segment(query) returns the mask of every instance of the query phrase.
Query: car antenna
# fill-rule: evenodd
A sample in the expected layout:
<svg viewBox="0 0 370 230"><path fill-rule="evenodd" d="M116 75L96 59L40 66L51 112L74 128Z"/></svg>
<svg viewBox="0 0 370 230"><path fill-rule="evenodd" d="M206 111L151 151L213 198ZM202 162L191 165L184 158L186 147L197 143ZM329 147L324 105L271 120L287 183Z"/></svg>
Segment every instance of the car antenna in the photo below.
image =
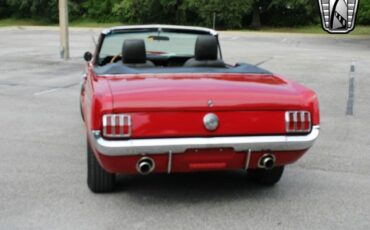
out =
<svg viewBox="0 0 370 230"><path fill-rule="evenodd" d="M95 47L97 46L97 44L92 30L90 30L90 34Z"/></svg>

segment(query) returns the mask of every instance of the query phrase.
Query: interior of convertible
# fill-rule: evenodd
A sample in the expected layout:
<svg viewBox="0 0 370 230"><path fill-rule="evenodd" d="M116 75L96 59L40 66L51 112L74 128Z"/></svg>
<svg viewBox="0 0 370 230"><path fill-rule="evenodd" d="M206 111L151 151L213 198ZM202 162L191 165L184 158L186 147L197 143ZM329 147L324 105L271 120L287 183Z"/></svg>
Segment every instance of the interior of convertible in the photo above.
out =
<svg viewBox="0 0 370 230"><path fill-rule="evenodd" d="M222 59L222 55L217 36L209 34L199 33L186 33L166 31L137 31L135 32L123 32L110 34L103 37L97 54L94 71L98 74L114 74L137 73L196 72L221 72L264 73L268 72L252 65L246 64L227 65Z"/></svg>

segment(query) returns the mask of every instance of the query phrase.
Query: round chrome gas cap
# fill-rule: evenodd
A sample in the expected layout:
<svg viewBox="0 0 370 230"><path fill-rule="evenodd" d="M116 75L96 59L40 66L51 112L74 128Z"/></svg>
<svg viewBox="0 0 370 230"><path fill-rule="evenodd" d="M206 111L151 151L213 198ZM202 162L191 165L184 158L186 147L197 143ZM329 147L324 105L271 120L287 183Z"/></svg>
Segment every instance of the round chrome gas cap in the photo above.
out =
<svg viewBox="0 0 370 230"><path fill-rule="evenodd" d="M217 129L219 125L219 120L217 116L218 115L216 115L212 113L209 113L204 116L203 121L205 128L210 131L213 131Z"/></svg>

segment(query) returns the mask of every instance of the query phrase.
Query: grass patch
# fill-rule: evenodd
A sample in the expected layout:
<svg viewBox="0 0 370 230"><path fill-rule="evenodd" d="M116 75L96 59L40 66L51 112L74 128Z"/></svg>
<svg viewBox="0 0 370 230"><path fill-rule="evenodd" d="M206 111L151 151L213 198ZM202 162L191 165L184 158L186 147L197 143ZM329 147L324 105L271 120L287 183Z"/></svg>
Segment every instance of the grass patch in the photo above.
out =
<svg viewBox="0 0 370 230"><path fill-rule="evenodd" d="M323 31L323 30L321 26L319 25L316 26L312 25L313 26L295 27L265 27L261 29L260 30L260 31L267 32L274 32L291 33L307 33L320 34L324 34L327 32Z"/></svg>
<svg viewBox="0 0 370 230"><path fill-rule="evenodd" d="M262 27L261 29L257 30L250 29L244 30L242 31L249 31L268 32L291 33L296 33L317 34L328 34L327 32L322 29L321 25L310 25L312 26L294 27ZM355 29L349 34L352 35L370 35L370 26L365 26L359 25L355 27Z"/></svg>
<svg viewBox="0 0 370 230"><path fill-rule="evenodd" d="M79 19L81 20L77 20L70 22L70 26L75 27L83 27L92 28L94 27L105 28L117 26L123 25L122 23L118 22L110 22L106 23L96 22L91 20L85 19Z"/></svg>
<svg viewBox="0 0 370 230"><path fill-rule="evenodd" d="M364 35L370 35L370 26L356 26L354 30L354 31L351 32L351 34Z"/></svg>
<svg viewBox="0 0 370 230"><path fill-rule="evenodd" d="M15 26L49 26L58 25L56 24L48 23L46 22L34 20L28 19L18 19L8 18L6 19L1 19L0 22L0 27Z"/></svg>
<svg viewBox="0 0 370 230"><path fill-rule="evenodd" d="M1 19L0 22L0 27L17 26L58 26L58 23L50 23L36 20L28 19L17 19L9 18L7 19ZM84 19L80 19L82 20L77 20L70 22L70 26L73 27L85 27L90 28L95 27L104 28L122 25L122 23L118 22L103 23L97 22L90 20Z"/></svg>
<svg viewBox="0 0 370 230"><path fill-rule="evenodd" d="M290 33L294 33L317 34L329 34L322 29L321 25L310 25L312 26L296 27L263 27L258 30L249 29L239 30L240 31L248 31L267 32ZM58 26L58 23L49 23L35 20L27 19L15 19L9 18L11 19L0 19L0 27L13 26ZM70 22L70 26L73 27L102 28L106 28L115 26L124 25L119 22L115 22L103 23L97 22L87 19L81 19ZM355 27L355 30L350 33L350 35L370 35L370 26L359 26L361 25Z"/></svg>

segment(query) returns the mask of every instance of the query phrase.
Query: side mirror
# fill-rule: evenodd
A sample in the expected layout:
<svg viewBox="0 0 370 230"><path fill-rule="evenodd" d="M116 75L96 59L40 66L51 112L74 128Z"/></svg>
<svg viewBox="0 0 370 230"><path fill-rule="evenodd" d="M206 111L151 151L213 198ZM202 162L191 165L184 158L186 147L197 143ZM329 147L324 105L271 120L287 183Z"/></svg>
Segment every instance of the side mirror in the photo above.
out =
<svg viewBox="0 0 370 230"><path fill-rule="evenodd" d="M85 52L83 57L86 62L90 62L92 60L93 56L91 53L92 52Z"/></svg>

